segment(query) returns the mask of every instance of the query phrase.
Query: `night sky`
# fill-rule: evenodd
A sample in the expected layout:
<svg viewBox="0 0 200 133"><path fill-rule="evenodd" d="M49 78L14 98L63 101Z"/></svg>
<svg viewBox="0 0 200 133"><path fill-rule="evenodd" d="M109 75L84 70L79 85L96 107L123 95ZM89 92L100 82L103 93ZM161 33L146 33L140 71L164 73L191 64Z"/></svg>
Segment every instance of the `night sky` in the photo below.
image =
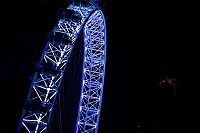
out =
<svg viewBox="0 0 200 133"><path fill-rule="evenodd" d="M200 54L199 50L200 26L200 3L196 2L178 1L174 2L138 1L120 1L110 0L107 4L104 10L106 16L108 36L106 73L102 109L99 128L99 133L177 133L185 131L191 133L199 133L200 119L200 103ZM9 0L0 2L1 52L0 78L1 88L0 96L1 108L1 132L9 133L16 131L17 126L26 96L28 92L35 66L41 54L47 33L51 31L55 23L57 18L56 14L58 9L65 7L64 0L41 0L29 1ZM169 84L160 86L160 81L167 78L172 78L176 79L176 89Z"/></svg>

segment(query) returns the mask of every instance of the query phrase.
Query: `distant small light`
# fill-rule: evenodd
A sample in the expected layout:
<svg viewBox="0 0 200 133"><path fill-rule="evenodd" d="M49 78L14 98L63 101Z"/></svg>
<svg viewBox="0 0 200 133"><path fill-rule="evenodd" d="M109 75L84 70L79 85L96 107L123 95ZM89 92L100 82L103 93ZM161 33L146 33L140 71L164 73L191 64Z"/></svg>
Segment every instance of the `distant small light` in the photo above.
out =
<svg viewBox="0 0 200 133"><path fill-rule="evenodd" d="M137 125L138 128L141 128L141 125Z"/></svg>

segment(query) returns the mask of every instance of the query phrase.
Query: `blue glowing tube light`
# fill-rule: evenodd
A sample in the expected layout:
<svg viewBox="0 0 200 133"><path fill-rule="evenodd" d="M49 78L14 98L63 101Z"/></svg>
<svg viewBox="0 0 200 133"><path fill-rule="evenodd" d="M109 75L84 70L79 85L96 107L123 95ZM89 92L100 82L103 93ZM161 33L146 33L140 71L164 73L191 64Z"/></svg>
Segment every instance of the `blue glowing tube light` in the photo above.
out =
<svg viewBox="0 0 200 133"><path fill-rule="evenodd" d="M34 76L32 82L29 93L27 97L18 128L18 133L22 132L35 133L45 133L47 130L50 121L57 95L58 95L60 87L63 81L63 77L72 51L77 38L81 32L80 31L84 30L84 53L83 64L82 83L79 106L78 114L75 132L78 133L97 133L98 125L100 114L101 104L103 92L104 77L105 73L106 51L106 33L105 20L102 11L96 10L96 6L85 6L69 5L65 10L66 14L62 14L62 18L58 20L57 24L54 26L53 30L49 34L44 50L40 59L36 67L36 71Z"/></svg>

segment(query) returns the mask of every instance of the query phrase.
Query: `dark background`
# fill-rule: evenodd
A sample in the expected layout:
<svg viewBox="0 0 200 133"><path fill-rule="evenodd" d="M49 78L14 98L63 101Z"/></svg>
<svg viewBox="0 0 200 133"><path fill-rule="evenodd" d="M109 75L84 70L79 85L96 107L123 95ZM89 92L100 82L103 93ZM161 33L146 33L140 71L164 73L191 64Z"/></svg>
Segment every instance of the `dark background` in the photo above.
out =
<svg viewBox="0 0 200 133"><path fill-rule="evenodd" d="M191 1L159 1L117 1L111 0L106 3L105 11L106 16L108 37L107 61L105 83L104 93L101 116L99 128L99 133L177 133L181 132L198 133L200 124L199 120L200 116L199 114L200 74L199 31L200 2ZM30 1L9 0L0 2L0 28L1 50L0 54L1 60L0 71L1 95L0 99L1 105L1 131L6 133L15 132L29 87L31 81L30 78L33 73L34 66L41 54L47 33L50 32L56 21L56 13L58 9L65 7L66 3L61 0L48 0L38 1L40 0ZM159 83L161 76L175 77L177 80L177 89L176 96L172 87L160 87Z"/></svg>

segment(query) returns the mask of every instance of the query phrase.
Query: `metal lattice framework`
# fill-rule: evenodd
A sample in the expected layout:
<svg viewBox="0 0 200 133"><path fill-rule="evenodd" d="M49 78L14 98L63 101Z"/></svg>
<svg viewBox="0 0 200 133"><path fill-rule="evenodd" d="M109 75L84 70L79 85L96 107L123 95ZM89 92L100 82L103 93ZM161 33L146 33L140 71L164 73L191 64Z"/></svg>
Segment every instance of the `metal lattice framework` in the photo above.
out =
<svg viewBox="0 0 200 133"><path fill-rule="evenodd" d="M103 91L104 73L105 69L106 47L106 33L105 22L103 14L100 10L95 10L95 6L81 6L69 5L65 10L66 14L62 15L62 18L58 20L58 22L53 29L51 33L49 33L48 39L42 55L36 67L36 71L32 82L28 96L26 100L21 119L19 123L18 133L24 131L30 133L45 133L47 130L50 121L57 95L59 92L60 87L63 81L63 77L72 51L77 38L81 30L84 30L84 47L85 45L84 53L82 83L81 93L80 100L76 130L76 133L96 133L98 125L101 103Z"/></svg>
<svg viewBox="0 0 200 133"><path fill-rule="evenodd" d="M105 67L106 46L105 44L106 40L105 33L106 35L105 22L101 10L100 12L99 10L94 12L87 22L84 28L85 47L85 51L83 76L82 89L78 119L76 133L96 133L97 131L98 124L100 111L103 88L104 75Z"/></svg>

